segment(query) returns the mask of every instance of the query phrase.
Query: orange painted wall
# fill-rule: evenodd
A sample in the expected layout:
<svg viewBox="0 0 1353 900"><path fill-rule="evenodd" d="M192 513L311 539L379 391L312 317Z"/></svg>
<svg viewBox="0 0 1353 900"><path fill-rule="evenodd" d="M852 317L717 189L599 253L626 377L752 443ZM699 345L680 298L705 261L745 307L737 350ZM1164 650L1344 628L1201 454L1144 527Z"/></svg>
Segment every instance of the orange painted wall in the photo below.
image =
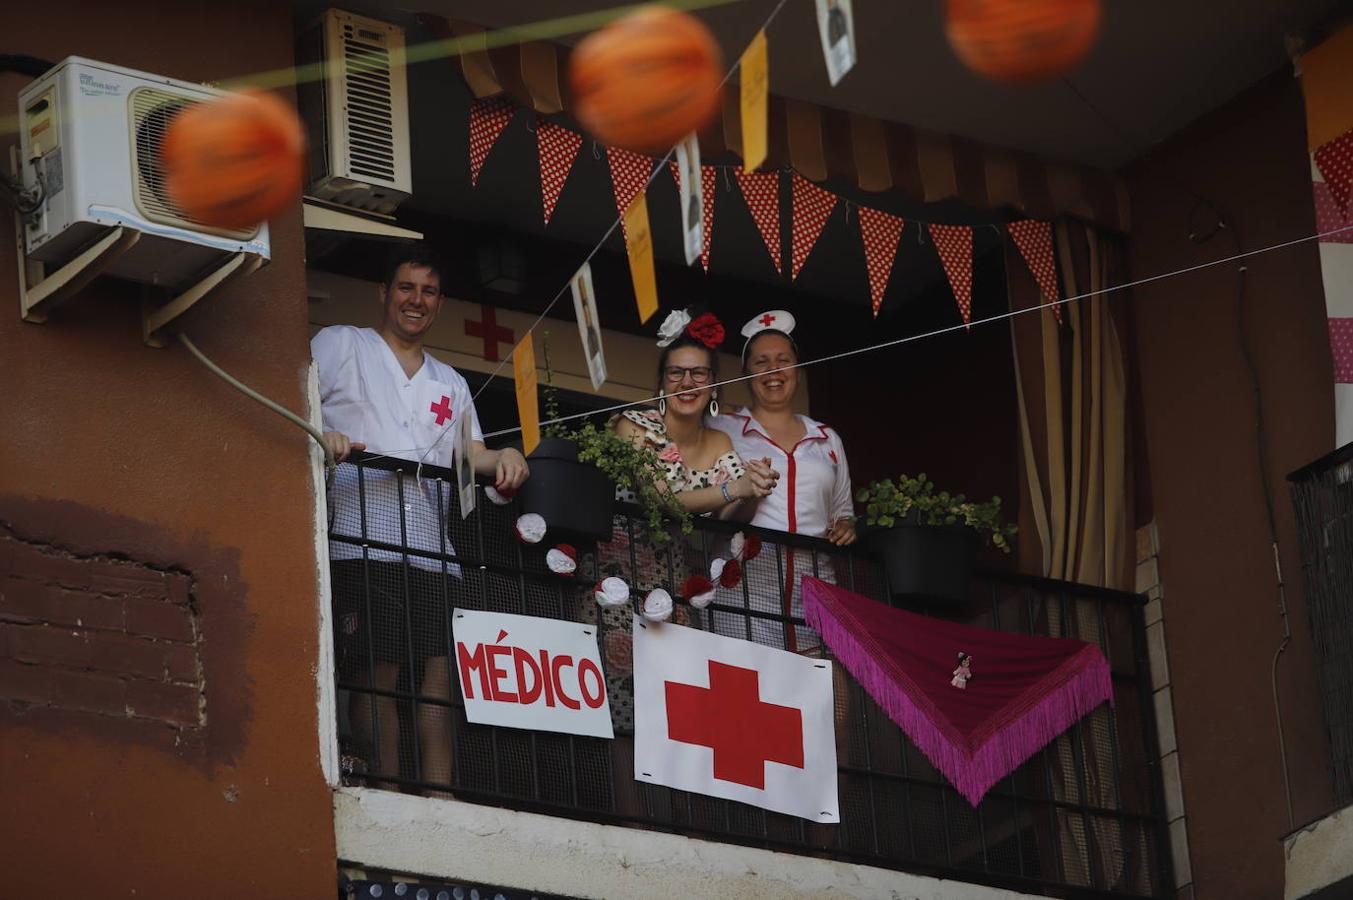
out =
<svg viewBox="0 0 1353 900"><path fill-rule="evenodd" d="M1130 296L1154 512L1159 529L1164 618L1194 884L1198 898L1262 898L1282 896L1284 861L1279 839L1289 828L1270 682L1273 658L1282 636L1272 552L1256 453L1255 401L1238 326L1244 321L1263 398L1265 479L1272 495L1293 638L1278 667L1295 824L1326 813L1332 800L1327 739L1317 689L1292 503L1285 475L1333 449L1333 378L1317 246L1310 242L1249 258L1243 308L1237 313L1235 264L1223 265L1136 287ZM1126 171L1136 225L1128 246L1132 277L1139 279L1227 257L1237 251L1226 231L1199 245L1188 237L1212 229L1216 216L1197 204L1192 191L1224 210L1243 250L1257 249L1316 232L1300 87L1288 72L1281 71L1169 140Z"/></svg>
<svg viewBox="0 0 1353 900"><path fill-rule="evenodd" d="M317 582L307 436L219 382L179 348L152 350L140 342L137 286L100 280L41 325L23 324L17 316L13 224L6 210L0 229L0 522L25 540L55 544L80 554L109 553L193 573L201 626L208 720L202 740L174 747L152 731L84 713L0 706L0 844L7 896L35 896L72 885L82 897L332 897L335 859L330 795L319 764L316 691ZM117 3L70 2L12 10L5 17L3 49L56 61L72 53L187 80L214 80L292 64L294 31L288 6L269 3L194 4L127 0ZM185 329L223 367L292 409L303 410L308 358L300 205L274 223L272 265L221 293L186 318ZM0 121L12 116L24 77L0 73Z"/></svg>

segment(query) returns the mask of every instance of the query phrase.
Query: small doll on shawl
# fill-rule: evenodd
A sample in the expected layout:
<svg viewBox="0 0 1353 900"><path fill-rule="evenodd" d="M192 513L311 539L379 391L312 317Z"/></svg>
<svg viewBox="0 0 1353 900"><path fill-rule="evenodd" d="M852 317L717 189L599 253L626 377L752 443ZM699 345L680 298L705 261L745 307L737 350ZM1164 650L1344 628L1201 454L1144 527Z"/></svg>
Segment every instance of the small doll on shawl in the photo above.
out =
<svg viewBox="0 0 1353 900"><path fill-rule="evenodd" d="M957 655L958 661L958 667L954 670L951 685L956 688L965 689L967 681L972 677L970 666L973 658L965 652L959 651Z"/></svg>

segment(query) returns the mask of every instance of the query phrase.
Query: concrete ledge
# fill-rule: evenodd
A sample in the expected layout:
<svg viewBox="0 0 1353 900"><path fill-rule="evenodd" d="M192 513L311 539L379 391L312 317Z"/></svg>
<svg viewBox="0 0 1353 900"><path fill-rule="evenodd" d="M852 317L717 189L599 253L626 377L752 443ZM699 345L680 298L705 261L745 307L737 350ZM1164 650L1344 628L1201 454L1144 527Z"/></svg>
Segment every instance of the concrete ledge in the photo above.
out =
<svg viewBox="0 0 1353 900"><path fill-rule="evenodd" d="M1296 831L1283 838L1286 863L1284 899L1291 900L1302 898L1329 898L1353 896L1353 806L1348 806Z"/></svg>
<svg viewBox="0 0 1353 900"><path fill-rule="evenodd" d="M450 800L430 799L371 789L343 787L334 792L335 829L339 859L405 873L482 882L585 898L645 897L783 898L788 897L884 898L914 900L1014 900L1032 895L973 884L642 830L591 823Z"/></svg>

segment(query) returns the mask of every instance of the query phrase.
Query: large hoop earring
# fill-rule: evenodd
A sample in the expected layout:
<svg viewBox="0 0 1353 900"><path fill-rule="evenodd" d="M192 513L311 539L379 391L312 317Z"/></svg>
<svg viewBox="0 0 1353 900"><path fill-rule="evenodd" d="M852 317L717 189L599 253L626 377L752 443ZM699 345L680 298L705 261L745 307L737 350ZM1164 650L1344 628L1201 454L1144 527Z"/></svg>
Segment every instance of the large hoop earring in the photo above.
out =
<svg viewBox="0 0 1353 900"><path fill-rule="evenodd" d="M713 395L709 404L709 415L716 418L719 414L719 405L717 399L717 395Z"/></svg>
<svg viewBox="0 0 1353 900"><path fill-rule="evenodd" d="M661 416L665 416L667 408L665 397L663 397L658 399L658 410Z"/></svg>

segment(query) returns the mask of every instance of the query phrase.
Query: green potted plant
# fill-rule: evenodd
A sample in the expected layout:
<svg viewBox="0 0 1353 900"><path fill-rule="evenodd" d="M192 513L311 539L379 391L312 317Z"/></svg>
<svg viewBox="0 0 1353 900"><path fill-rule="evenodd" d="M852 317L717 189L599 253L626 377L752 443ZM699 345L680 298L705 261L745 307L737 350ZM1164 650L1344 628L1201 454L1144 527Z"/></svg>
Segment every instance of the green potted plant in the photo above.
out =
<svg viewBox="0 0 1353 900"><path fill-rule="evenodd" d="M552 385L547 332L543 335L542 353L547 381L542 389L544 421L541 440L528 459L532 472L519 493L523 511L541 514L551 530L580 540L606 540L611 537L616 487L634 493L652 540L663 541L669 538L668 521L676 521L687 534L692 530L691 516L673 495L656 487L661 471L655 450L637 446L605 427L583 419L579 425L554 421L561 417L556 388Z"/></svg>
<svg viewBox="0 0 1353 900"><path fill-rule="evenodd" d="M857 492L856 499L865 506L865 523L869 528L869 541L882 560L892 595L920 599L960 602L967 600L968 586L980 541L985 539L1007 554L1011 549L1010 541L1018 527L1000 519L1000 497L983 502L970 501L963 495L936 490L923 472L914 478L905 475L874 482Z"/></svg>

